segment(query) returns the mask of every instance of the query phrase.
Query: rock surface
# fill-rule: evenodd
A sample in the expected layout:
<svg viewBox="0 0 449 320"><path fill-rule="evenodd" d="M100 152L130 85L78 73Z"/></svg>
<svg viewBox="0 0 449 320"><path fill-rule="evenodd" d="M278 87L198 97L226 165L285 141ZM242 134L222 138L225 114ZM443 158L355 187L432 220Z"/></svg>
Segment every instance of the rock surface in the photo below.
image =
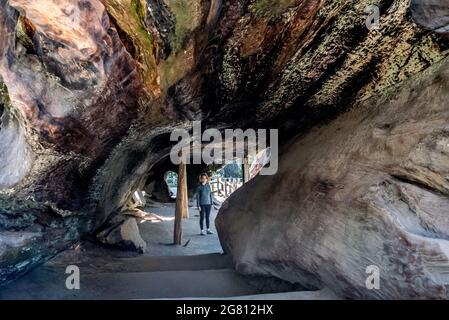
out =
<svg viewBox="0 0 449 320"><path fill-rule="evenodd" d="M222 245L227 253L232 254L238 270L248 274L271 275L312 288L328 287L343 298L423 299L448 299L449 275L449 109L446 103L448 99L449 63L447 59L418 77L369 100L330 124L313 130L304 137L296 139L287 144L281 152L278 175L270 176L258 176L233 194L222 207L216 221ZM380 286L378 290L370 290L366 286L368 266L376 266L380 272Z"/></svg>
<svg viewBox="0 0 449 320"><path fill-rule="evenodd" d="M449 32L449 0L412 0L410 8L412 16L415 22L421 25L437 32Z"/></svg>
<svg viewBox="0 0 449 320"><path fill-rule="evenodd" d="M127 250L136 251L142 253L144 252L147 246L145 242L142 238L135 218L117 216L117 217L110 222L110 225L98 234L97 237L102 243L115 246L120 247Z"/></svg>
<svg viewBox="0 0 449 320"><path fill-rule="evenodd" d="M161 180L166 161L172 145L168 137L174 128L187 128L192 120L202 120L205 127L266 127L279 129L283 141L333 120L343 112L361 107L362 103L397 84L409 85L408 79L429 69L448 55L447 35L441 33L446 23L445 0L435 2L413 0L411 9L408 0L343 0L320 1L285 0L274 3L264 0L221 1L195 0L0 0L0 235L5 239L18 239L33 234L32 251L27 241L5 240L1 251L2 281L14 278L68 246L85 234L91 234L114 219L129 201L133 193ZM381 17L379 29L370 31L365 27L367 5L379 5ZM437 187L446 183L432 174L434 167L423 173ZM403 178L419 169L406 167L396 175ZM400 202L388 206L384 203L384 210L393 212L402 206ZM438 217L439 208L428 210L425 216ZM402 141L404 148L413 148L413 140ZM367 150L365 156L375 156L378 149ZM388 136L388 126L375 133ZM368 176L357 176L362 182L371 183ZM342 177L335 177L335 185L343 184ZM327 166L338 168L341 164L337 161ZM427 201L433 197L426 193L421 197ZM352 151L341 147L339 154ZM17 251L34 253L16 255ZM328 148L317 143L315 148ZM196 169L189 171L195 176Z"/></svg>
<svg viewBox="0 0 449 320"><path fill-rule="evenodd" d="M37 203L34 201L24 201L11 199L0 197L0 284L6 284L17 277L25 273L45 260L70 246L74 242L93 228L94 221L93 217L77 212L71 212L58 209L51 205L45 205Z"/></svg>
<svg viewBox="0 0 449 320"><path fill-rule="evenodd" d="M1 258L1 282L17 276L69 246L84 234L93 231L95 227L94 211L87 201L88 186L97 168L109 153L137 115L137 100L142 86L135 62L122 44L117 32L111 25L104 6L98 1L65 1L47 0L40 2L24 0L0 0L0 76L1 80L0 175L0 190L1 214L0 233L3 239L34 233L32 242L17 242L13 248L8 245L2 246Z"/></svg>

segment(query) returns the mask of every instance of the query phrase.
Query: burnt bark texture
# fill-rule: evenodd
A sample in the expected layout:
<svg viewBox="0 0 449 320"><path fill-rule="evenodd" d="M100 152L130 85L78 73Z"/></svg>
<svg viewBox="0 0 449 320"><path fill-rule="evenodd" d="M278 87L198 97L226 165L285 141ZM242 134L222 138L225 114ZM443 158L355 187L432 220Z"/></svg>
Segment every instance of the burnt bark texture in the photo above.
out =
<svg viewBox="0 0 449 320"><path fill-rule="evenodd" d="M69 246L84 235L95 233L125 207L135 190L160 182L169 165L164 165L173 144L168 137L174 128L189 128L191 120L203 120L203 128L279 128L284 149L280 174L269 178L257 178L230 200L230 206L220 213L219 227L224 247L234 256L239 269L258 261L265 272L285 278L285 269L292 273L291 281L300 281L307 273L313 285L327 284L332 277L348 278L337 283L334 290L347 297L398 297L417 279L431 282L425 297L444 296L444 277L430 279L433 274L425 268L429 250L412 241L406 232L422 235L426 247L432 233L442 244L447 233L444 211L447 201L444 137L446 74L442 71L449 48L447 34L447 1L393 0L280 0L156 0L0 0L0 283L10 281ZM386 291L366 293L355 284L354 264L371 259L384 266L372 248L382 248L396 272ZM267 252L263 259L246 258L232 237L241 237L245 228L251 233L253 224L242 224L248 216L261 225L260 236L240 244L254 243L255 256L259 245L275 246L279 240L266 243L264 236L281 232L279 236L291 250L277 260ZM330 240L347 255L350 262L331 263L340 253L327 251L323 259L313 246L326 247ZM380 12L380 28L368 30L366 8L376 4ZM374 244L371 249L360 250L369 243L367 238L352 236L359 227L367 228ZM398 244L380 227L382 223L404 237L406 243ZM286 179L294 189L266 191L264 185L283 186ZM333 239L320 236L321 225L329 226ZM424 285L418 285L407 296L422 294ZM193 180L204 167L189 168ZM308 263L291 257L315 255ZM339 116L350 110L350 115L343 122ZM403 220L401 229L390 219ZM232 222L226 217L235 216L237 211L242 214ZM235 201L247 197L242 208ZM341 236L346 224L349 239ZM296 246L300 234L305 246ZM446 268L446 256L442 256L441 268ZM409 269L402 268L404 260L410 262ZM425 105L423 96L434 100ZM335 205L331 216L324 213ZM405 101L411 101L410 111L405 106ZM337 123L342 129L333 132ZM257 205L269 201L265 208ZM439 255L436 244L432 252ZM247 267L259 274L260 269Z"/></svg>

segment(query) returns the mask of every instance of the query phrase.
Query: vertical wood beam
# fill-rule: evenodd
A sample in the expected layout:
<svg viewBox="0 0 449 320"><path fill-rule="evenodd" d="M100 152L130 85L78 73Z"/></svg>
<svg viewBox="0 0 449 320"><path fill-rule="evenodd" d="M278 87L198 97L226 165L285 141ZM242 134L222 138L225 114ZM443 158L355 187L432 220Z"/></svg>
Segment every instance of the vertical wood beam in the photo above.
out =
<svg viewBox="0 0 449 320"><path fill-rule="evenodd" d="M176 205L175 213L174 234L174 244L178 245L182 245L182 218L186 219L189 218L188 203L187 180L186 164L183 162L179 165L178 176L177 190Z"/></svg>
<svg viewBox="0 0 449 320"><path fill-rule="evenodd" d="M250 179L250 169L248 156L246 155L243 160L243 183L245 183L249 181Z"/></svg>

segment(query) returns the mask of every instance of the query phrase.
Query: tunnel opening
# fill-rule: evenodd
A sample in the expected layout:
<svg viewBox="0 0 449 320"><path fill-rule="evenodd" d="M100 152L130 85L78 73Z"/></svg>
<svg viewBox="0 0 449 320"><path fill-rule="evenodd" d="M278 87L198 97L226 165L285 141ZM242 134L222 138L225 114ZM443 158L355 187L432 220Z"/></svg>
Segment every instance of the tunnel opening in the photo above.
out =
<svg viewBox="0 0 449 320"><path fill-rule="evenodd" d="M149 142L150 147L162 150L159 155L151 153L148 149L135 150L129 149L129 156L118 160L127 169L125 179L112 179L121 183L120 192L125 200L120 208L110 214L104 225L100 227L97 237L101 243L109 246L151 255L186 255L216 253L224 253L215 224L216 218L223 204L246 183L258 175L271 162L271 145L275 146L278 139L270 135L268 146L262 131L225 130L215 132L224 135L226 139L196 145L194 139L187 142L188 156L183 162L177 163L173 153L176 147L166 131L153 136ZM209 188L210 200L203 209L198 190L201 189L201 177L206 174L204 185ZM194 122L191 133L197 128ZM258 134L262 135L264 139L258 140ZM214 156L210 158L211 151ZM272 159L277 161L277 156ZM118 162L113 161L114 166Z"/></svg>
<svg viewBox="0 0 449 320"><path fill-rule="evenodd" d="M176 199L177 185L178 178L178 174L175 172L171 171L167 171L164 176L166 182L170 190L170 196L172 199Z"/></svg>
<svg viewBox="0 0 449 320"><path fill-rule="evenodd" d="M188 280L210 293L228 282L202 282L205 275L217 274L235 285L224 295L228 296L251 292L236 275L274 277L309 290L326 288L342 298L448 298L448 289L448 129L448 95L447 6L440 0L437 6L418 0L381 1L378 7L370 4L374 17L363 8L369 3L350 1L288 1L289 5L271 6L275 14L268 14L270 7L265 0L231 2L213 1L109 1L85 1L72 8L68 0L48 1L46 6L28 0L0 1L0 79L9 89L0 101L0 285L33 271L2 297L32 294L26 281L44 278L39 285L64 283L64 267L76 264L91 287L81 293L82 298L96 298L95 285L110 284L112 297L151 298L153 286L161 292L168 281L173 287L166 297L190 295ZM201 121L221 132L231 127L278 130L282 139L278 173L266 176L259 173L266 167L266 160L279 152L269 148L243 158L236 155L231 163L174 164L168 156L174 144L169 138L171 132ZM211 233L202 234L195 193L202 173L207 173L212 195ZM367 270L382 271L382 286L373 290L366 285ZM32 269L44 263L51 273L46 279L47 270ZM111 279L130 285L126 288L115 286ZM363 12L378 22L363 21ZM62 297L71 297L71 292L56 292ZM141 290L137 296L127 289Z"/></svg>
<svg viewBox="0 0 449 320"><path fill-rule="evenodd" d="M223 202L242 187L245 171L249 171L250 165L242 159L235 159L229 163L219 165L215 164L187 165L185 175L190 181L188 207L190 211L189 217L183 220L183 242L181 246L174 246L172 240L177 196L180 178L179 167L170 165L166 156L152 166L139 188L131 190L132 198L132 206L127 206L122 213L112 218L106 228L94 238L85 239L59 254L44 265L47 271L42 280L53 282L61 276L57 274L68 264L74 264L82 270L87 281L102 281L113 287L115 279L127 280L128 285L109 295L115 297L143 296L147 298L160 297L162 290L164 297L191 296L211 296L226 297L289 292L308 289L296 283L291 283L275 277L260 275L242 275L237 273L231 256L224 253L213 222ZM195 188L202 173L208 173L214 194L210 223L214 234L200 235L199 218L195 201ZM17 295L17 288L27 288L28 275L13 284ZM85 298L97 291L90 287L81 296ZM64 296L65 292L52 289L52 294ZM41 272L38 267L30 273L30 278ZM204 289L199 291L192 283L200 284ZM259 159L256 155L251 157L253 165ZM2 291L8 295L9 287ZM166 288L166 283L171 283L170 287ZM158 189L157 185L165 186ZM115 242L111 247L110 241Z"/></svg>
<svg viewBox="0 0 449 320"><path fill-rule="evenodd" d="M138 233L147 246L147 250L151 255L157 254L161 256L170 255L195 255L202 254L223 253L215 226L215 219L224 201L228 198L243 185L244 170L249 171L249 165L244 167L244 160L236 160L226 164L187 164L184 178L186 182L186 209L182 221L182 230L183 234L181 246L174 246L172 240L174 231L174 223L177 207L180 177L179 172L179 166L173 165L169 157L164 157L152 166L139 187L130 191L132 198L120 216L126 215L131 216L137 221ZM202 174L208 174L207 184L211 186L212 200L209 219L203 218L203 228L205 231L208 223L210 233L208 237L202 238L200 223L201 216L198 198L198 188ZM100 240L105 240L104 233L100 232ZM123 249L130 249L126 246L122 247L120 242L112 245L118 244ZM105 229L109 230L110 222ZM139 252L144 253L141 249L137 248ZM119 219L114 216L113 221Z"/></svg>

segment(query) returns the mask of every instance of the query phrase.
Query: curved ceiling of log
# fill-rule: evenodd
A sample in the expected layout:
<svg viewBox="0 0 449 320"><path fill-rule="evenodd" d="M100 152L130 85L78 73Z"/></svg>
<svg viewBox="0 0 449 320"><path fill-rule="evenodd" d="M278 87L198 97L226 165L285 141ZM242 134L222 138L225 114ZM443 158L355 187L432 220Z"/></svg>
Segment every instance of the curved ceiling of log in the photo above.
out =
<svg viewBox="0 0 449 320"><path fill-rule="evenodd" d="M237 0L233 1L211 0L0 0L0 239L5 240L0 253L0 282L12 279L77 240L82 234L94 232L109 216L123 207L135 188L145 182L152 167L167 156L170 150L169 134L174 128L187 127L192 120L202 120L205 127L266 128L279 129L287 160L290 142L307 135L318 127L330 125L346 112L363 108L397 86L407 86L436 65L446 63L449 46L447 33L449 21L448 1L404 0L278 0ZM395 176L433 186L448 196L442 180L444 167L428 165L437 178L427 171L424 177L395 171ZM366 7L376 5L380 12L380 28L369 30L366 25ZM325 189L338 184L338 180L321 185ZM382 136L391 125L375 131ZM329 277L321 276L317 281L330 281ZM299 174L295 179L314 179ZM313 267L302 265L309 272L315 272ZM222 231L226 236L234 226ZM256 188L261 195L269 191Z"/></svg>

